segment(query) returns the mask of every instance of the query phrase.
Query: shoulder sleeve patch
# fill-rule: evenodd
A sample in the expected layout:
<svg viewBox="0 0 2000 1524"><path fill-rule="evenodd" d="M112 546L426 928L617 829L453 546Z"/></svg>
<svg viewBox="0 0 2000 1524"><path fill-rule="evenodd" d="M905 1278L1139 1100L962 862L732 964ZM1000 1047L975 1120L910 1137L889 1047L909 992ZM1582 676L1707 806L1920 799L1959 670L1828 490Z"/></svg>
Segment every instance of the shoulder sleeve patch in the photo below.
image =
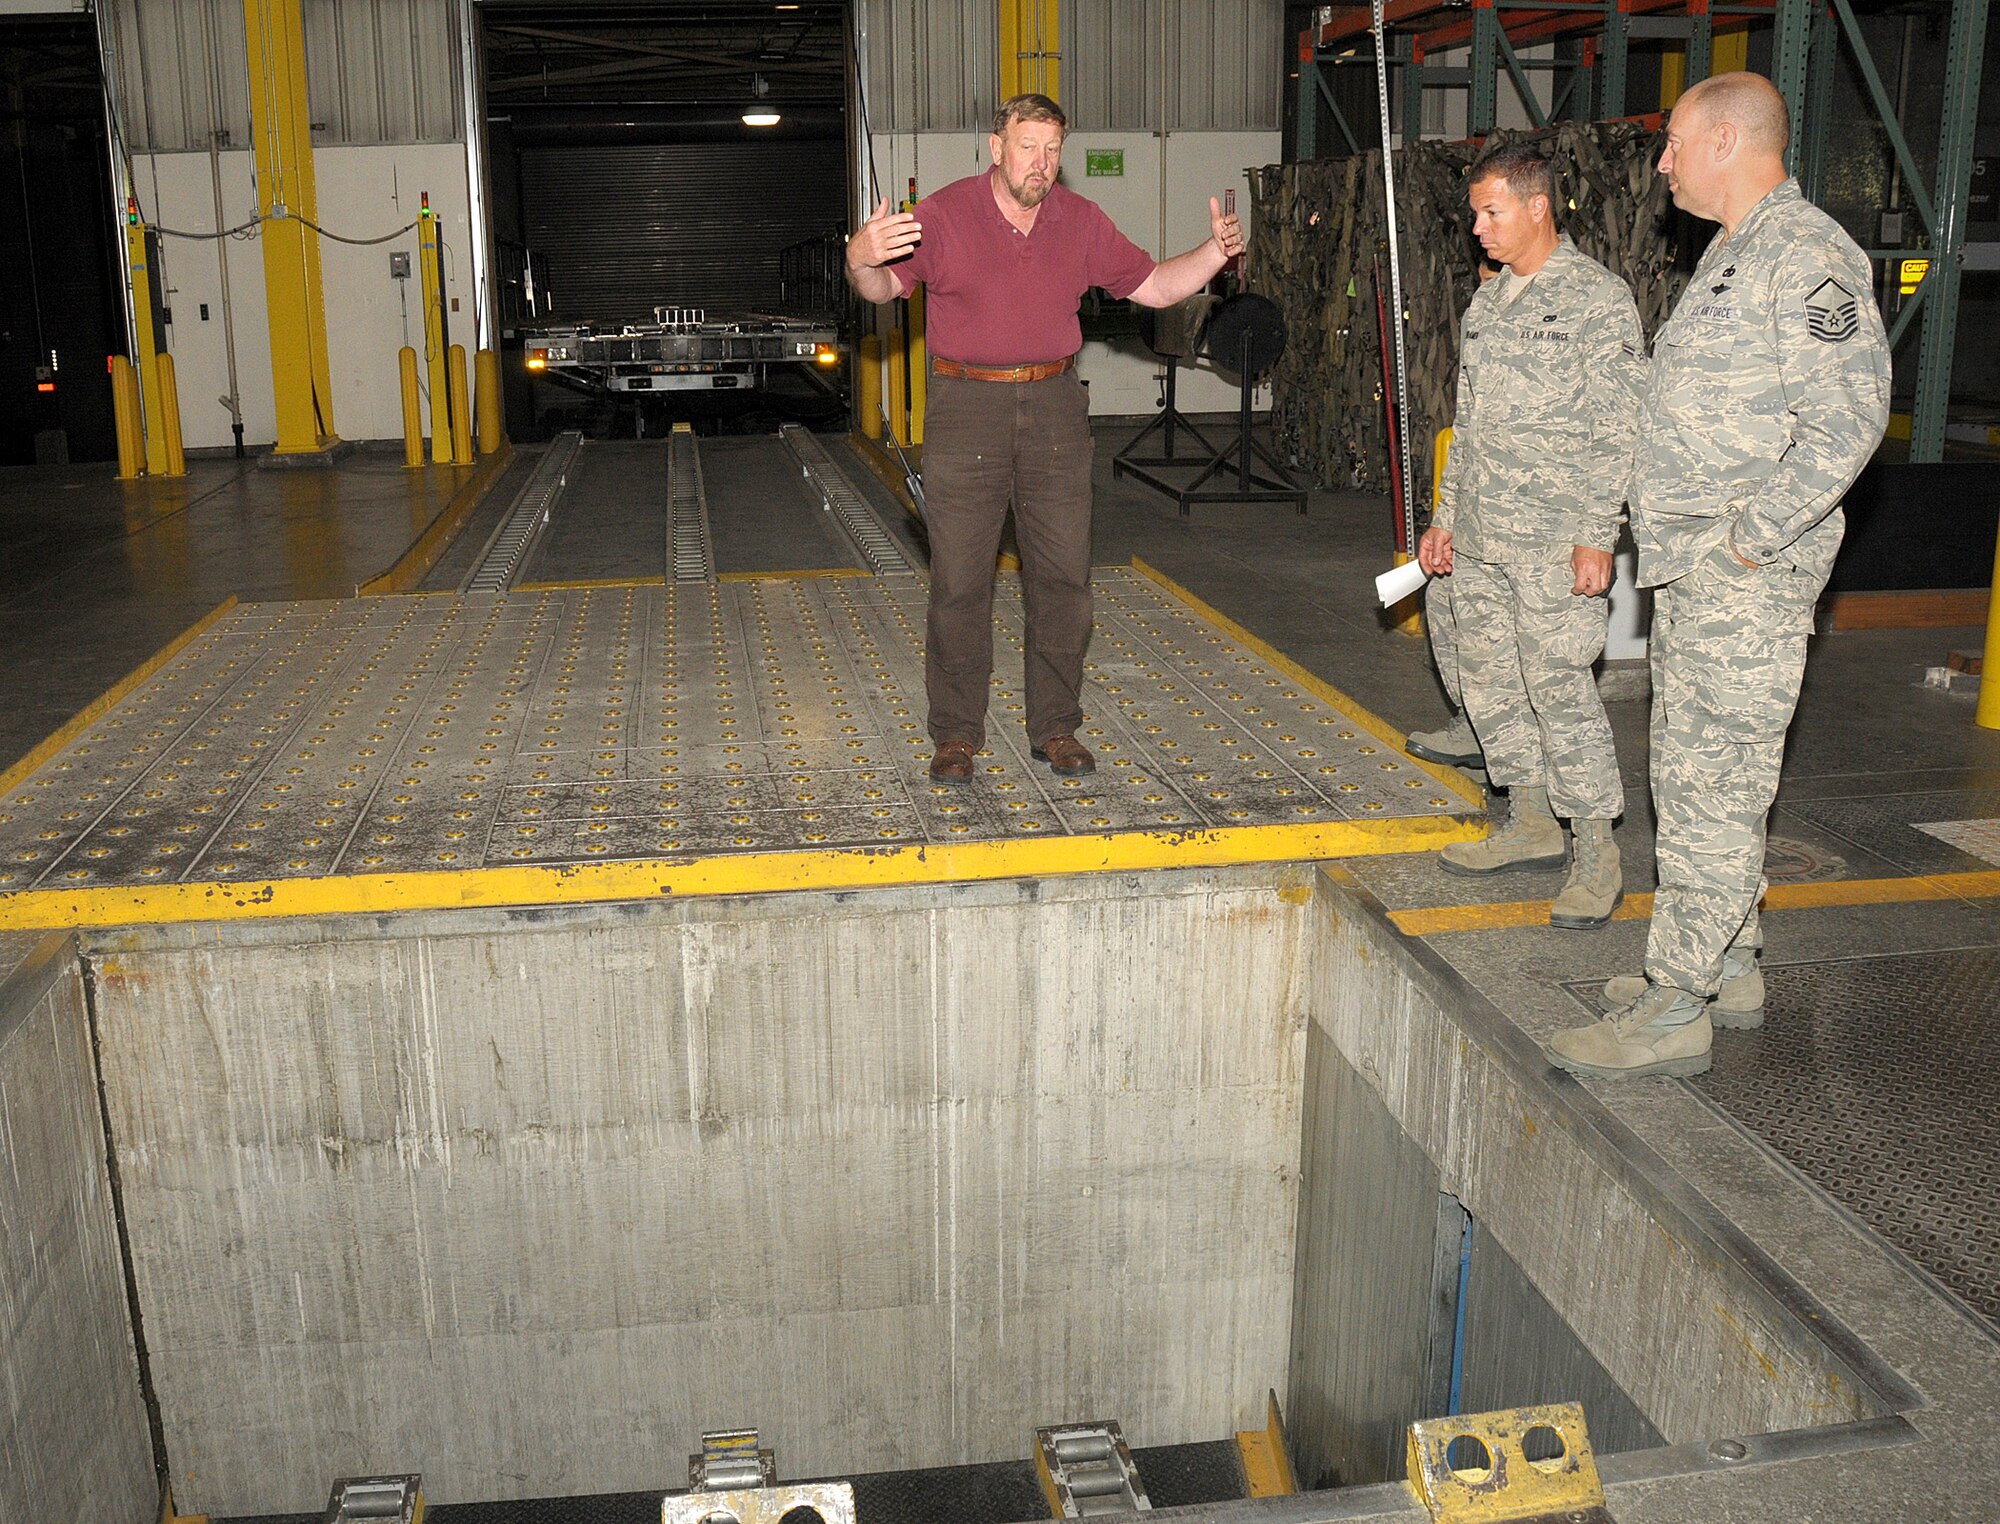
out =
<svg viewBox="0 0 2000 1524"><path fill-rule="evenodd" d="M1804 304L1807 328L1811 336L1824 342L1839 343L1852 338L1860 328L1859 311L1854 294L1836 280L1830 278L1824 281L1807 296Z"/></svg>

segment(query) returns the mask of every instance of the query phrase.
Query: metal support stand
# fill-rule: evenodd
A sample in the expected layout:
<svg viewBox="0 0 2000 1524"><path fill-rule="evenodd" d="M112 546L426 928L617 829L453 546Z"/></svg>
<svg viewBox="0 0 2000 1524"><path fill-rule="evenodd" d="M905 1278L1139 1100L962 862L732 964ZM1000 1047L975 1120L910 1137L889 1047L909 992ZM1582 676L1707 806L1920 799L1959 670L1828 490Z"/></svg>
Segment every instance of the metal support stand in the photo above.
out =
<svg viewBox="0 0 2000 1524"><path fill-rule="evenodd" d="M1193 423L1178 411L1176 400L1176 382L1179 356L1169 354L1161 357L1166 367L1163 412L1147 423L1114 460L1114 473L1122 466L1178 466L1203 463L1216 455L1215 448ZM1183 430L1198 442L1205 455L1193 459L1176 455L1177 433ZM1136 453L1140 444L1156 431L1162 432L1163 454L1141 455Z"/></svg>
<svg viewBox="0 0 2000 1524"><path fill-rule="evenodd" d="M1255 382L1250 372L1251 337L1246 331L1241 343L1239 426L1237 438L1211 457L1197 476L1184 486L1176 485L1149 468L1149 464L1169 464L1158 460L1148 463L1123 455L1113 460L1114 477L1129 476L1176 500L1180 517L1189 517L1193 505L1201 503L1238 503L1293 502L1301 515L1307 512L1307 491L1293 484L1282 466L1252 437L1252 394ZM1234 488L1205 485L1232 469L1237 480ZM1255 462L1261 460L1278 479L1258 475ZM1140 437L1164 420L1155 420ZM1176 464L1191 465L1198 463L1191 459Z"/></svg>

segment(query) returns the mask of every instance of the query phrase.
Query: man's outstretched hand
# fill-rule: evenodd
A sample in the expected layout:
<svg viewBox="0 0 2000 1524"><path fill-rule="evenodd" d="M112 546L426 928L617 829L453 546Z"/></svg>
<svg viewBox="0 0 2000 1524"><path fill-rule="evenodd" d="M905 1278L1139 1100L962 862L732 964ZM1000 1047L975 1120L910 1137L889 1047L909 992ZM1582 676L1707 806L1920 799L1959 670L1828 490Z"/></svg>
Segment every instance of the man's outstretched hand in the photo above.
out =
<svg viewBox="0 0 2000 1524"><path fill-rule="evenodd" d="M884 197L875 210L847 244L846 257L850 272L879 267L909 254L921 240L921 224L914 212L891 212L889 199Z"/></svg>
<svg viewBox="0 0 2000 1524"><path fill-rule="evenodd" d="M1219 198L1211 197L1210 202L1212 237L1226 259L1242 254L1246 246L1245 238L1237 215L1233 212L1224 213Z"/></svg>

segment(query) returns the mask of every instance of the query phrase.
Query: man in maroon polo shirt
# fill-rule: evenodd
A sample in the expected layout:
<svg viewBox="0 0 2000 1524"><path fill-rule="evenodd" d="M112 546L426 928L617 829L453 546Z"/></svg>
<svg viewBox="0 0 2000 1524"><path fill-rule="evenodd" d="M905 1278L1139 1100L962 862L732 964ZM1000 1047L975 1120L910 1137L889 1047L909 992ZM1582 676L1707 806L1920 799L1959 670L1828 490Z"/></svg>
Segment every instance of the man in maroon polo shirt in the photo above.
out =
<svg viewBox="0 0 2000 1524"><path fill-rule="evenodd" d="M1028 730L1034 756L1065 777L1094 772L1093 755L1077 739L1083 659L1091 631L1090 540L1092 443L1085 390L1075 373L1080 299L1092 285L1150 307L1167 307L1201 290L1245 244L1238 221L1210 198L1212 238L1184 254L1159 263L1124 237L1097 206L1057 182L1066 118L1053 99L1030 93L1006 101L995 115L990 171L955 182L925 199L917 212L891 212L886 198L846 247L847 278L864 300L886 303L926 284L930 365L923 467L932 574L925 654L933 780L966 784L983 741L992 661L991 605L996 557L1008 504L1013 503L1026 609L1025 676Z"/></svg>

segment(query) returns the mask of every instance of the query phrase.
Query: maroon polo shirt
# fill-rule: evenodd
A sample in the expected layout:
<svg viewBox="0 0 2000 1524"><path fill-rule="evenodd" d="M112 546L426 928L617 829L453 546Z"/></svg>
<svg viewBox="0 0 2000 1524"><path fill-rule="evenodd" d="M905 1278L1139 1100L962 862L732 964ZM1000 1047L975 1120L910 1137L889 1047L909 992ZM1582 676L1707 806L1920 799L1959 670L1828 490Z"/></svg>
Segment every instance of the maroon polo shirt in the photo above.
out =
<svg viewBox="0 0 2000 1524"><path fill-rule="evenodd" d="M931 353L963 363L999 367L1057 360L1077 353L1082 343L1078 315L1081 298L1091 286L1101 286L1120 300L1131 295L1154 272L1156 261L1125 237L1095 203L1057 183L1040 205L1032 232L1024 235L1013 227L995 202L990 171L954 182L921 201L915 210L923 237L912 255L890 267L906 297L920 281L926 285L926 340Z"/></svg>

